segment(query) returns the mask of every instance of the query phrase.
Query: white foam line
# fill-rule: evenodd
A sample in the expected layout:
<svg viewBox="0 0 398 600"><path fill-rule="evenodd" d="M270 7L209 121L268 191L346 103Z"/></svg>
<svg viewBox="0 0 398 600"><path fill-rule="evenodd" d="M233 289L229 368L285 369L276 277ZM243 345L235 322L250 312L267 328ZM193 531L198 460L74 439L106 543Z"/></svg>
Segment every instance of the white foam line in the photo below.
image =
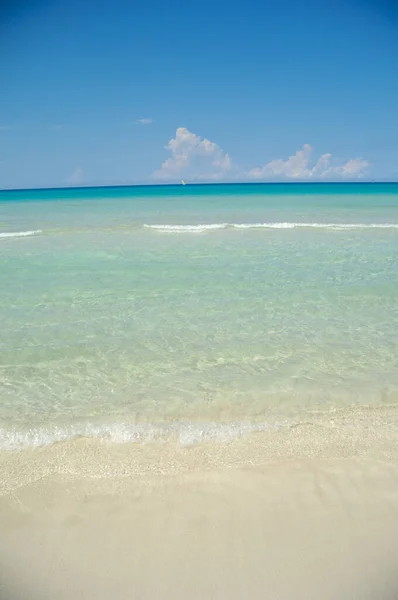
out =
<svg viewBox="0 0 398 600"><path fill-rule="evenodd" d="M144 224L144 227L158 231L169 233L197 232L201 232L209 230L224 229L229 225L226 223L218 223L216 224L210 224L188 225L152 225Z"/></svg>
<svg viewBox="0 0 398 600"><path fill-rule="evenodd" d="M323 223L289 222L276 222L274 223L263 223L241 224L231 224L231 227L238 229L263 228L282 229L305 228L337 229L372 229L376 228L387 229L394 229L398 228L398 224L386 223L382 224L346 223Z"/></svg>
<svg viewBox="0 0 398 600"><path fill-rule="evenodd" d="M190 225L156 225L144 224L145 228L152 229L156 231L168 233L195 233L229 228L234 229L282 229L309 228L335 230L375 229L398 229L398 223L331 223L287 222L261 222L257 223L221 223Z"/></svg>
<svg viewBox="0 0 398 600"><path fill-rule="evenodd" d="M84 423L66 426L53 426L33 428L23 430L0 428L0 449L11 450L16 450L25 448L46 446L80 437L96 438L101 441L109 441L116 444L133 443L145 444L149 443L164 442L176 435L182 447L209 441L224 442L231 441L253 432L264 431L268 429L277 429L285 424L238 422L227 423L204 422L182 422L158 424L144 423L139 424L125 423L96 424L90 423Z"/></svg>
<svg viewBox="0 0 398 600"><path fill-rule="evenodd" d="M42 230L31 230L31 231L11 232L0 232L0 238L9 238L22 237L31 236L42 232Z"/></svg>

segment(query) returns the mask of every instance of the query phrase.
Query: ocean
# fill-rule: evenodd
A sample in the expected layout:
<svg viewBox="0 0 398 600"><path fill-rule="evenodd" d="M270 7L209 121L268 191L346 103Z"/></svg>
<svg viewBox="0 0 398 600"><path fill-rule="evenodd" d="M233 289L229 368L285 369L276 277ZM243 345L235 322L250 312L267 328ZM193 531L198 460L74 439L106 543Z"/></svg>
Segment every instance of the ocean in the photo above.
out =
<svg viewBox="0 0 398 600"><path fill-rule="evenodd" d="M203 599L362 600L395 599L398 539L398 184L324 184L165 185L161 186L1 191L0 199L0 596L9 599L109 600Z"/></svg>
<svg viewBox="0 0 398 600"><path fill-rule="evenodd" d="M398 184L358 184L269 184L160 186L14 191L0 192L0 323L0 448L16 448L26 445L43 445L80 435L111 439L114 443L152 441L172 434L188 445L209 438L225 439L263 428L277 428L307 419L314 411L327 413L334 409L389 404L398 400L398 373L396 353L398 339Z"/></svg>

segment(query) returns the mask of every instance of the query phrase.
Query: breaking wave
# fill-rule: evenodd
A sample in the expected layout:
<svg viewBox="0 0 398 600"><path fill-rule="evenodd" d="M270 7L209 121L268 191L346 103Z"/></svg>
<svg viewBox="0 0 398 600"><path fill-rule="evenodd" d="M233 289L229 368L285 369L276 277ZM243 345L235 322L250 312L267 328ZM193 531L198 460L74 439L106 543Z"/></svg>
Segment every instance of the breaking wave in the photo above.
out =
<svg viewBox="0 0 398 600"><path fill-rule="evenodd" d="M10 232L0 232L0 238L9 238L24 237L31 236L37 234L42 233L42 230L29 230L31 231Z"/></svg>
<svg viewBox="0 0 398 600"><path fill-rule="evenodd" d="M117 444L132 443L138 443L143 444L165 442L175 438L182 447L207 442L228 442L254 432L279 429L283 424L254 423L239 421L226 423L206 422L180 422L153 424L149 423L115 423L103 424L85 423L42 427L26 429L0 428L0 449L9 450L47 446L60 442L77 438L93 438Z"/></svg>
<svg viewBox="0 0 398 600"><path fill-rule="evenodd" d="M295 228L310 229L343 230L372 229L398 229L398 223L329 223L287 222L260 222L256 223L218 223L190 225L144 224L145 228L164 233L202 233L215 230L232 229L240 230L253 229L297 229Z"/></svg>
<svg viewBox="0 0 398 600"><path fill-rule="evenodd" d="M181 233L188 232L196 233L211 230L225 229L229 226L228 223L218 223L214 224L210 224L188 225L152 225L144 224L145 228L151 229L162 232L169 233Z"/></svg>

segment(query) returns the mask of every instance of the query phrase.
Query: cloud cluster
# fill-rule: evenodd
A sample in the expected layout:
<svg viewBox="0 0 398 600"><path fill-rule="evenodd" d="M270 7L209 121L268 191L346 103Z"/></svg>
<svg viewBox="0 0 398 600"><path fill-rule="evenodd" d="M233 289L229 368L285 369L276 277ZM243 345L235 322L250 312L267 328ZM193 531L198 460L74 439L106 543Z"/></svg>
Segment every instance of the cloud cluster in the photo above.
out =
<svg viewBox="0 0 398 600"><path fill-rule="evenodd" d="M315 180L343 180L358 179L362 177L370 167L370 163L366 160L361 158L354 158L342 163L335 162L330 153L325 153L314 161L312 157L312 149L310 145L306 144L293 155L286 159L275 159L261 167L253 168L247 171L240 171L233 163L230 156L215 143L206 138L202 138L186 128L182 127L176 130L175 137L171 139L165 147L171 154L153 174L154 179L166 181L184 179L192 181L200 181L246 180L259 181L276 180L281 181L294 180L298 181Z"/></svg>
<svg viewBox="0 0 398 600"><path fill-rule="evenodd" d="M162 163L161 167L152 174L155 179L166 180L178 179L184 177L194 180L223 180L232 169L232 164L230 156L226 153L216 144L206 138L202 138L183 127L179 127L176 131L175 137L171 139L165 148L171 153L171 157Z"/></svg>
<svg viewBox="0 0 398 600"><path fill-rule="evenodd" d="M354 158L342 164L335 164L332 160L332 155L328 153L323 154L315 163L312 159L312 149L310 145L306 144L301 149L287 159L275 159L271 161L263 167L251 169L247 174L249 179L258 180L278 179L285 180L309 180L336 179L340 180L361 178L370 166L369 162L361 158Z"/></svg>

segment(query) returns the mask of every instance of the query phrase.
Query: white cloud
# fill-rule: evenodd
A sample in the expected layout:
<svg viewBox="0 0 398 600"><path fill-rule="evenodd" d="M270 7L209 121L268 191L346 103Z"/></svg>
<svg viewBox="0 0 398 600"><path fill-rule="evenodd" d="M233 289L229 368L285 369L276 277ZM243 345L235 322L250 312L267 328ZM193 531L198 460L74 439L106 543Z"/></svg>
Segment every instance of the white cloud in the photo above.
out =
<svg viewBox="0 0 398 600"><path fill-rule="evenodd" d="M176 131L175 137L171 139L165 147L171 154L151 176L158 180L170 181L184 179L191 181L251 180L258 181L274 180L281 181L293 180L297 181L342 180L360 179L364 175L371 165L368 161L362 158L353 158L345 162L337 162L330 153L324 153L317 160L313 158L313 148L307 143L293 155L285 159L274 159L262 167L253 168L247 171L239 171L229 155L215 143L206 138L202 138L184 127L180 127Z"/></svg>
<svg viewBox="0 0 398 600"><path fill-rule="evenodd" d="M342 164L334 164L330 153L323 154L315 163L312 159L312 149L310 145L306 144L301 149L287 159L276 159L271 161L263 167L251 169L247 175L249 179L260 180L274 179L291 180L316 180L329 179L334 180L354 179L362 177L371 164L367 160L360 158L351 159Z"/></svg>
<svg viewBox="0 0 398 600"><path fill-rule="evenodd" d="M80 167L79 167L75 169L75 170L69 178L68 181L68 183L73 184L78 184L82 182L83 178L83 169Z"/></svg>
<svg viewBox="0 0 398 600"><path fill-rule="evenodd" d="M141 118L136 121L135 120L135 124L144 125L149 125L154 123L156 121L152 118Z"/></svg>
<svg viewBox="0 0 398 600"><path fill-rule="evenodd" d="M361 177L364 173L370 167L370 163L366 160L361 158L354 158L356 159L351 159L344 164L340 166L334 167L331 170L332 173L340 174L344 177Z"/></svg>
<svg viewBox="0 0 398 600"><path fill-rule="evenodd" d="M226 153L215 143L206 138L202 138L194 133L190 132L187 128L181 127L176 130L175 137L171 139L165 148L171 153L171 157L162 163L161 167L153 173L153 178L161 180L177 180L181 178L185 178L192 181L205 180L222 180L231 172L232 164L230 156Z"/></svg>

